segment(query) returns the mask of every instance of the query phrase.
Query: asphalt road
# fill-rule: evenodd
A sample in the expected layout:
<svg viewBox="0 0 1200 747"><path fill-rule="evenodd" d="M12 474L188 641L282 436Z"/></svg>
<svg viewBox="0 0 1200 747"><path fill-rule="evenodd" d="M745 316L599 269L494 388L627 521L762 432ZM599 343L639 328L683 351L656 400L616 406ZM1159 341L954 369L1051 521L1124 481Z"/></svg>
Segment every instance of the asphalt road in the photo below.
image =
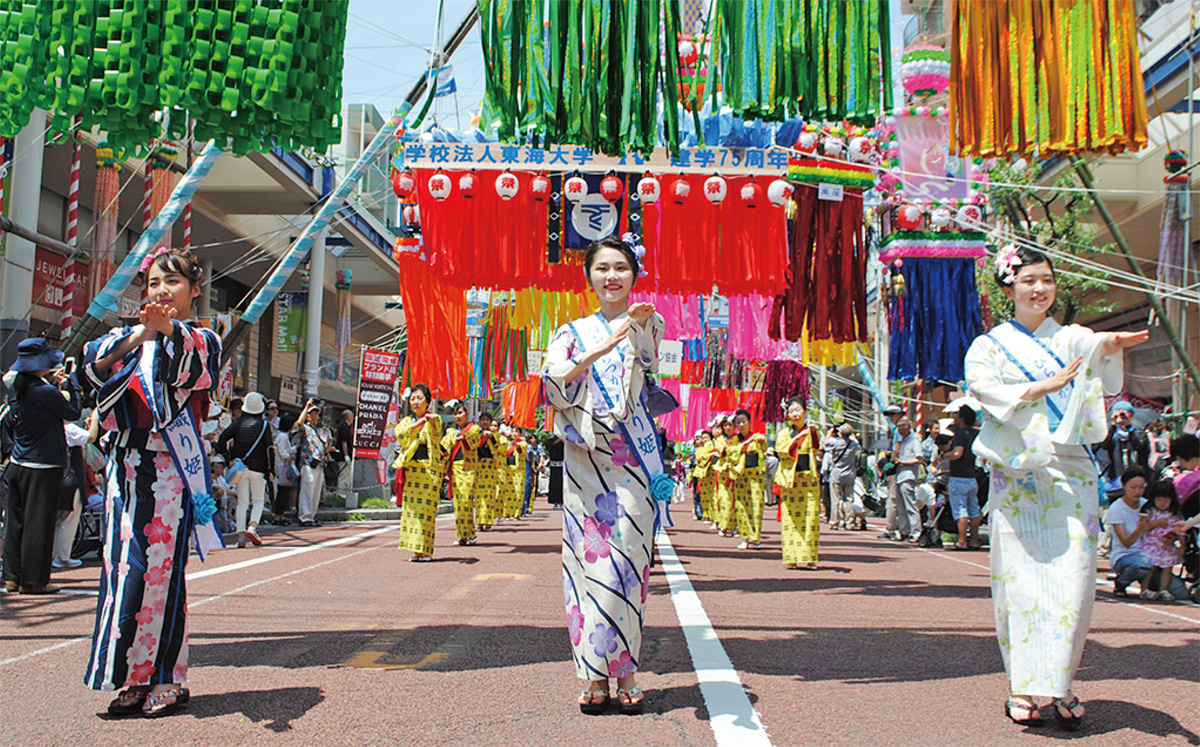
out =
<svg viewBox="0 0 1200 747"><path fill-rule="evenodd" d="M1007 688L993 631L986 553L945 553L877 541L875 532L827 532L822 539L821 571L786 571L779 559L778 524L768 517L762 551L740 551L680 512L652 579L640 681L649 693L645 715L580 716L561 601L559 516L542 505L535 517L497 527L473 547L453 547L453 521L440 519L434 563L416 564L397 548L397 525L352 523L264 533L265 547L214 552L206 564L189 563L191 702L183 713L166 719L109 721L97 717L113 695L88 690L81 683L94 616L97 562L54 576L68 591L48 598L0 594L0 745L240 744L733 745L1029 744L1084 739L1090 745L1200 745L1200 609L1190 605L1117 601L1100 577L1095 617L1076 687L1090 711L1080 733L1016 727L1001 715Z"/></svg>

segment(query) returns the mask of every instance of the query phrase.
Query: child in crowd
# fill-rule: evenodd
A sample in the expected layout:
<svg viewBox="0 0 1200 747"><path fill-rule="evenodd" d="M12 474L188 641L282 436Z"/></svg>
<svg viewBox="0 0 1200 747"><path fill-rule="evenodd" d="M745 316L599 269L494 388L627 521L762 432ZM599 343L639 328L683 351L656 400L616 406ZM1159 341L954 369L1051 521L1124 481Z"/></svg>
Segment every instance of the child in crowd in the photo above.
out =
<svg viewBox="0 0 1200 747"><path fill-rule="evenodd" d="M1166 519L1167 525L1149 530L1144 536L1141 545L1141 553L1155 567L1142 598L1161 600L1169 602L1175 599L1167 589L1175 566L1182 562L1183 554L1180 526L1184 523L1175 486L1166 480L1157 482L1150 490L1146 507L1148 520L1152 522L1159 519Z"/></svg>
<svg viewBox="0 0 1200 747"><path fill-rule="evenodd" d="M219 508L217 516L218 525L222 532L236 531L236 525L233 519L233 512L237 499L236 490L231 487L224 476L226 464L224 458L219 455L214 455L210 460L211 469L213 498Z"/></svg>

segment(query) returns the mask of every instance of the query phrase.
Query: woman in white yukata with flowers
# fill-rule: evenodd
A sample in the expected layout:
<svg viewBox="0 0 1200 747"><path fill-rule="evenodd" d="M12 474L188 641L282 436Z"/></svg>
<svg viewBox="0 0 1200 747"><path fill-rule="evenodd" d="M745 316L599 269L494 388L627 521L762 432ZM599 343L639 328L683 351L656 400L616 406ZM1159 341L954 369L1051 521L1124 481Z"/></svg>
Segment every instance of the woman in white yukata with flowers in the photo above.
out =
<svg viewBox="0 0 1200 747"><path fill-rule="evenodd" d="M1044 722L1035 698L1051 697L1055 718L1063 728L1077 729L1085 712L1071 688L1089 630L1094 599L1099 502L1098 475L1085 445L1102 440L1106 432L1105 395L1118 393L1123 383L1122 350L1147 341L1149 332L1099 333L1078 325L1063 327L1050 316L1056 297L1055 272L1046 256L1035 250L1007 246L997 254L995 277L1014 304L1014 319L975 339L967 353L965 371L968 393L983 405L984 421L972 451L991 465L990 515L991 577L997 635L1011 690L1004 714L1022 726L1038 726Z"/></svg>
<svg viewBox="0 0 1200 747"><path fill-rule="evenodd" d="M554 432L564 443L563 548L562 552L564 597L576 674L588 683L578 701L582 713L600 714L609 703L609 677L617 680L616 704L623 713L641 713L644 697L634 675L640 667L640 649L658 501L669 499L673 484L664 474L655 426L646 409L645 375L655 369L665 322L650 303L629 304L629 295L639 268L638 257L632 246L613 238L592 243L585 254L584 267L590 285L599 298L601 311L560 328L549 347L543 377L550 404L555 407Z"/></svg>
<svg viewBox="0 0 1200 747"><path fill-rule="evenodd" d="M95 390L103 430L108 431L104 520L103 568L92 647L85 677L86 685L97 690L123 689L107 708L110 717L171 715L189 700L184 684L188 668L187 607L185 573L194 532L202 547L220 541L211 525L213 510L209 466L196 425L209 409L208 391L217 381L222 341L214 332L191 321L192 307L201 290L201 268L190 252L160 249L146 259L141 270L147 282L148 301L140 311L140 324L115 330L86 346L83 370Z"/></svg>

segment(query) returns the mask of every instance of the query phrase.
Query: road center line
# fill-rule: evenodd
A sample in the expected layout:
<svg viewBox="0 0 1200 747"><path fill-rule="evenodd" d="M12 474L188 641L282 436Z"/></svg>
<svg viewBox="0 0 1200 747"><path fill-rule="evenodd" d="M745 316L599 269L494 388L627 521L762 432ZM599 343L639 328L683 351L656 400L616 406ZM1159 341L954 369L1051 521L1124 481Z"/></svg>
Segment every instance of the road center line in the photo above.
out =
<svg viewBox="0 0 1200 747"><path fill-rule="evenodd" d="M697 595L666 533L661 531L657 536L659 556L698 680L716 742L719 747L770 747L771 743L759 714L754 708Z"/></svg>

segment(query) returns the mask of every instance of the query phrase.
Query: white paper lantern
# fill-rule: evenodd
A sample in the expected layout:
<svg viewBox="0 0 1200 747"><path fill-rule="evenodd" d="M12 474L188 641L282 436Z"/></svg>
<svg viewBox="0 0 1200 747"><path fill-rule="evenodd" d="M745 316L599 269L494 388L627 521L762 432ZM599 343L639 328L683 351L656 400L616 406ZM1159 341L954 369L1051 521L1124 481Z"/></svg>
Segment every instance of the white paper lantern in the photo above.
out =
<svg viewBox="0 0 1200 747"><path fill-rule="evenodd" d="M874 145L870 139L864 136L858 136L850 140L848 152L849 159L853 162L860 163L865 163L870 162L875 150Z"/></svg>
<svg viewBox="0 0 1200 747"><path fill-rule="evenodd" d="M564 182L563 191L568 200L578 202L588 195L589 191L587 182L581 176L574 176L569 178Z"/></svg>
<svg viewBox="0 0 1200 747"><path fill-rule="evenodd" d="M980 207L972 204L960 207L955 217L956 222L961 226L965 228L978 228L982 219L982 211Z"/></svg>
<svg viewBox="0 0 1200 747"><path fill-rule="evenodd" d="M952 213L948 208L942 207L934 210L931 215L930 222L933 226L940 229L949 226L952 219Z"/></svg>
<svg viewBox="0 0 1200 747"><path fill-rule="evenodd" d="M495 187L498 195L505 201L510 200L519 192L519 181L516 175L506 170L496 178Z"/></svg>
<svg viewBox="0 0 1200 747"><path fill-rule="evenodd" d="M706 198L712 203L717 204L723 202L727 195L727 184L725 180L718 175L713 175L706 179L704 183L704 193Z"/></svg>
<svg viewBox="0 0 1200 747"><path fill-rule="evenodd" d="M769 201L776 206L784 206L793 194L794 188L789 183L782 179L775 179L768 187L767 193Z"/></svg>
<svg viewBox="0 0 1200 747"><path fill-rule="evenodd" d="M443 173L439 172L431 176L428 183L428 188L431 195L437 200L441 201L446 199L451 194L452 185L450 177Z"/></svg>
<svg viewBox="0 0 1200 747"><path fill-rule="evenodd" d="M661 198L661 184L658 179L648 172L638 183L637 186L637 193L640 200L643 204L654 204Z"/></svg>

